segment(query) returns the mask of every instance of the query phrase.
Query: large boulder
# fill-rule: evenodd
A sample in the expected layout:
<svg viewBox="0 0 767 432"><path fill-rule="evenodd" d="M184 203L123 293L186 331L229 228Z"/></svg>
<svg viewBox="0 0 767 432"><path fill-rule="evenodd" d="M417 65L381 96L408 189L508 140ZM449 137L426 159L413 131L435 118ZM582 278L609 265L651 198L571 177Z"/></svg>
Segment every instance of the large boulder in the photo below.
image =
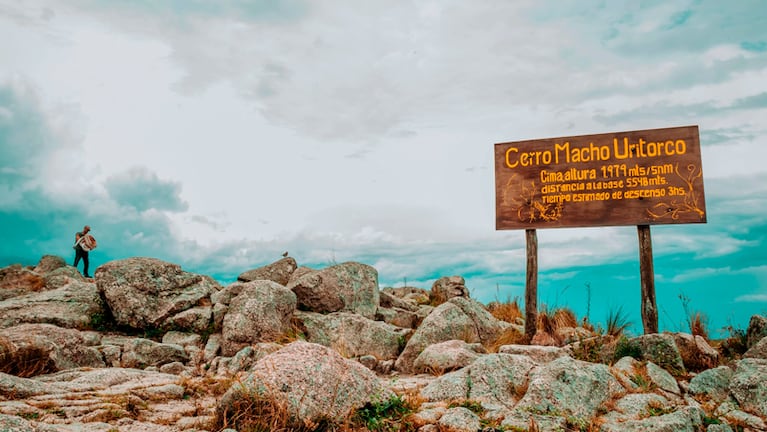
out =
<svg viewBox="0 0 767 432"><path fill-rule="evenodd" d="M469 399L492 404L497 404L511 409L525 391L531 371L538 365L526 356L506 354L488 354L480 357L468 366L441 376L432 381L420 391L420 396L429 401L445 401Z"/></svg>
<svg viewBox="0 0 767 432"><path fill-rule="evenodd" d="M690 381L688 391L692 395L704 395L718 403L725 401L729 395L729 388L731 379L734 373L730 367L725 366L721 366L716 368L707 370L700 373L693 377Z"/></svg>
<svg viewBox="0 0 767 432"><path fill-rule="evenodd" d="M379 303L381 308L393 308L402 309L411 312L417 312L419 305L413 299L407 299L407 300L396 295L392 288L386 288L380 291L379 296Z"/></svg>
<svg viewBox="0 0 767 432"><path fill-rule="evenodd" d="M168 327L172 323L168 322L174 315L198 305L200 301L209 297L221 287L210 277L182 271L180 266L152 258L135 257L106 263L98 268L95 273L96 282L118 324L141 330Z"/></svg>
<svg viewBox="0 0 767 432"><path fill-rule="evenodd" d="M31 376L37 373L47 373L81 367L105 367L101 354L94 346L88 346L87 341L78 330L67 329L48 324L24 324L4 329L0 346L0 368L7 370L5 366L9 366L16 370L20 376Z"/></svg>
<svg viewBox="0 0 767 432"><path fill-rule="evenodd" d="M287 257L268 265L241 273L236 280L246 282L257 280L269 280L284 286L288 284L292 275L298 267L296 261L291 257Z"/></svg>
<svg viewBox="0 0 767 432"><path fill-rule="evenodd" d="M46 285L44 277L37 273L19 264L15 264L10 266L0 269L0 300L4 300L10 298L26 294L43 290Z"/></svg>
<svg viewBox="0 0 767 432"><path fill-rule="evenodd" d="M480 343L469 344L461 340L452 340L428 346L421 353L414 361L413 370L417 373L431 373L437 375L463 368L467 366L480 357L481 354L487 354L485 349Z"/></svg>
<svg viewBox="0 0 767 432"><path fill-rule="evenodd" d="M44 255L33 270L36 273L43 275L53 271L67 266L66 261L62 257L54 255Z"/></svg>
<svg viewBox="0 0 767 432"><path fill-rule="evenodd" d="M70 280L67 284L58 289L35 292L5 300L0 302L0 328L12 326L24 323L47 323L56 325L60 327L82 329L92 327L96 318L105 316L105 306L100 296L96 285L92 283Z"/></svg>
<svg viewBox="0 0 767 432"><path fill-rule="evenodd" d="M649 404L645 411L639 415L638 419L628 419L617 421L606 420L599 430L602 432L643 432L647 431L660 432L694 432L703 430L703 419L704 413L701 408L693 406L682 407L665 414L657 415L648 414L652 409L656 409L661 404L656 402L655 404ZM707 429L709 432L713 429Z"/></svg>
<svg viewBox="0 0 767 432"><path fill-rule="evenodd" d="M458 276L441 277L433 283L430 294L430 299L432 304L437 305L441 304L455 297L469 298L469 292L465 285L464 277Z"/></svg>
<svg viewBox="0 0 767 432"><path fill-rule="evenodd" d="M598 409L603 403L624 392L623 388L616 378L612 376L608 367L602 364L596 364L575 360L569 357L561 357L532 371L526 393L513 410L519 412L534 412L565 417L581 424L587 424L596 416Z"/></svg>
<svg viewBox="0 0 767 432"><path fill-rule="evenodd" d="M427 346L450 340L462 340L468 343L479 342L486 345L493 343L510 324L497 320L479 303L473 300L461 297L455 297L434 309L423 321L408 342L394 365L397 370L408 373L412 371L413 364L415 360Z"/></svg>
<svg viewBox="0 0 767 432"><path fill-rule="evenodd" d="M380 360L392 360L397 358L404 345L404 341L411 330L397 327L380 321L374 321L359 315L346 312L338 312L325 315L311 312L296 312L295 316L297 320L301 322L307 341L329 347L349 358L371 355Z"/></svg>
<svg viewBox="0 0 767 432"><path fill-rule="evenodd" d="M735 371L730 381L730 393L736 399L742 410L761 417L767 417L767 382L764 378L767 374L767 360L751 358L747 358L738 361Z"/></svg>
<svg viewBox="0 0 767 432"><path fill-rule="evenodd" d="M276 340L290 329L292 315L296 306L296 297L294 293L280 284L267 280L258 280L248 283L230 303L228 311L223 320L223 336L222 355L231 356L244 347L259 342L271 342Z"/></svg>
<svg viewBox="0 0 767 432"><path fill-rule="evenodd" d="M758 358L767 360L767 337L764 337L756 343L751 346L743 355L744 358Z"/></svg>
<svg viewBox="0 0 767 432"><path fill-rule="evenodd" d="M184 363L189 361L189 357L182 346L174 344L160 343L148 339L140 338L132 338L123 345L122 362L122 367L143 369L149 366L161 366L169 363L178 362Z"/></svg>
<svg viewBox="0 0 767 432"><path fill-rule="evenodd" d="M716 367L719 363L719 352L708 344L708 343L701 335L693 335L685 333L675 333L673 335L685 368L692 371L702 371Z"/></svg>
<svg viewBox="0 0 767 432"><path fill-rule="evenodd" d="M686 372L683 360L673 335L666 333L660 334L646 334L629 340L629 344L634 344L640 348L642 359L652 362L668 371L675 376L680 376Z"/></svg>
<svg viewBox="0 0 767 432"><path fill-rule="evenodd" d="M748 327L746 333L746 344L747 348L751 348L753 346L765 337L767 337L767 317L759 315L753 315L750 319Z"/></svg>
<svg viewBox="0 0 767 432"><path fill-rule="evenodd" d="M308 273L290 282L287 287L297 295L298 309L312 312L325 313L344 311L356 313L370 319L374 319L379 303L378 276L377 271L372 267L364 264L353 262L348 262L329 267L325 269Z"/></svg>
<svg viewBox="0 0 767 432"><path fill-rule="evenodd" d="M303 427L327 420L338 422L348 418L352 413L369 403L380 404L394 398L394 393L383 385L371 371L354 361L346 360L333 350L324 346L301 341L296 341L275 352L264 357L255 364L246 378L231 387L222 397L217 408L219 419L226 419L229 426L241 431L238 422L250 410L257 409L259 404L280 408L293 427Z"/></svg>

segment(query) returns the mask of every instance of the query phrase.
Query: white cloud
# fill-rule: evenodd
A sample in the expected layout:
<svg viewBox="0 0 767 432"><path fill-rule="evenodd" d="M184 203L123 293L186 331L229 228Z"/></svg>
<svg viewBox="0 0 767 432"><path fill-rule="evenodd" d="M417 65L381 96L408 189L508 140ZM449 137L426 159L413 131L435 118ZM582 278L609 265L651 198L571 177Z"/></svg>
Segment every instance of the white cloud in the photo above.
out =
<svg viewBox="0 0 767 432"><path fill-rule="evenodd" d="M734 301L737 302L760 303L767 303L767 294L753 294L749 295L744 295L736 297Z"/></svg>

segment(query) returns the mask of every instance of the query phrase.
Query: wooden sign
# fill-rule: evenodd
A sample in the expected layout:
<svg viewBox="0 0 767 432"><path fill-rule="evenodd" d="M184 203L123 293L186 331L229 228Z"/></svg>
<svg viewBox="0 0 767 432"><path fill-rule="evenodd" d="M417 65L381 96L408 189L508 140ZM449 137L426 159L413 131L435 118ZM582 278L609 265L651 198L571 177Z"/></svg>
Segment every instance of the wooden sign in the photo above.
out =
<svg viewBox="0 0 767 432"><path fill-rule="evenodd" d="M706 214L698 126L679 127L500 143L495 145L496 229L517 229L694 223L706 223Z"/></svg>

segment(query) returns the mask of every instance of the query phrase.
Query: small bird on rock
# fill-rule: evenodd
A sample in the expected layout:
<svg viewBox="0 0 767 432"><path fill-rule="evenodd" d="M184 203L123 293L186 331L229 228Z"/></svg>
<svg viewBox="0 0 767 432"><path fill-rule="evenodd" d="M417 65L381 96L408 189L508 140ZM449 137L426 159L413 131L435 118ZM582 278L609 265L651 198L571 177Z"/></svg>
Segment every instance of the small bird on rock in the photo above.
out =
<svg viewBox="0 0 767 432"><path fill-rule="evenodd" d="M287 251L282 254L283 257L287 257L288 256L288 252Z"/></svg>

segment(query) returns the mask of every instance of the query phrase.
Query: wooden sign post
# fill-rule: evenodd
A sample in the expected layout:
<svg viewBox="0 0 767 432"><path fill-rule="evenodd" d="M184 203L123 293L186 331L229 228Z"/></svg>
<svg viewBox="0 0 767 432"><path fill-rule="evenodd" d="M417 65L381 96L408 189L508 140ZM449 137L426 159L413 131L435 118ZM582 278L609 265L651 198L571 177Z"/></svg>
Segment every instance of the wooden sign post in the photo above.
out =
<svg viewBox="0 0 767 432"><path fill-rule="evenodd" d="M663 224L706 223L706 216L698 126L679 127L500 143L495 145L496 230L526 229L527 242L526 317L537 316L537 273L537 247L536 228L550 228L636 225L638 229L642 286L642 318L645 333L654 333L658 330L650 233L650 225ZM526 334L533 332L534 321L526 318Z"/></svg>

